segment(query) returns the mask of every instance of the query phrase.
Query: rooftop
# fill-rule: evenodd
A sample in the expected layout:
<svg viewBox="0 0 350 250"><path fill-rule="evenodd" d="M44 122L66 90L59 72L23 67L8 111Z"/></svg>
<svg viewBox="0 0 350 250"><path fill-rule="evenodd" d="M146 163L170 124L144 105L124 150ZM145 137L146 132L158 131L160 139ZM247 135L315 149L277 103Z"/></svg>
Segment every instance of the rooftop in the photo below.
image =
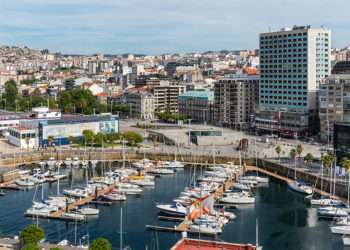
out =
<svg viewBox="0 0 350 250"><path fill-rule="evenodd" d="M84 123L89 122L108 121L116 118L112 115L98 115L90 116L84 115L80 115L78 116L71 116L67 117L67 116L60 118L62 119L53 120L49 120L40 122L40 124L47 125L54 125L65 124Z"/></svg>
<svg viewBox="0 0 350 250"><path fill-rule="evenodd" d="M213 101L214 99L214 91L210 90L195 90L191 91L188 91L180 95L179 98L184 98L182 99L191 98L195 98L208 99L209 101Z"/></svg>
<svg viewBox="0 0 350 250"><path fill-rule="evenodd" d="M238 244L223 242L214 241L200 240L195 239L183 238L174 245L171 249L172 250L199 250L197 249L206 250L257 250L256 246L250 245Z"/></svg>

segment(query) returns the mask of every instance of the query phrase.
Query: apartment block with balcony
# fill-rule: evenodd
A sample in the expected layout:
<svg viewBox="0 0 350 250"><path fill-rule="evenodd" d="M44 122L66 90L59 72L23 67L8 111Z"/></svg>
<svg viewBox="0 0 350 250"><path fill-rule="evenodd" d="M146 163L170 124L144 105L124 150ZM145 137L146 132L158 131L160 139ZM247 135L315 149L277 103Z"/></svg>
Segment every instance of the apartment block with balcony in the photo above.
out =
<svg viewBox="0 0 350 250"><path fill-rule="evenodd" d="M234 128L246 129L250 128L254 119L254 115L259 102L259 76L241 75L231 75L223 78L216 82L214 89L215 96L214 98L215 102L214 115L216 123L227 127Z"/></svg>

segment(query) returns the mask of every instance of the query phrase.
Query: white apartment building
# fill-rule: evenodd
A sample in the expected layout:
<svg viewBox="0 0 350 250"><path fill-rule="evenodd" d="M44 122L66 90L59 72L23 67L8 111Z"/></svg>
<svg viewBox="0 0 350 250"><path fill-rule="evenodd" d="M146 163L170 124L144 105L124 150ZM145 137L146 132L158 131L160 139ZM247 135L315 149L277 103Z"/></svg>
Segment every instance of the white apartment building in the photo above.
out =
<svg viewBox="0 0 350 250"><path fill-rule="evenodd" d="M316 95L321 81L330 75L331 65L330 59L331 49L331 34L330 30L323 28L314 29L309 26L304 26L298 27L296 26L292 28L285 28L279 31L260 34L260 57L259 110L256 119L256 127L258 131L274 132L287 136L306 136L317 132L317 116Z"/></svg>

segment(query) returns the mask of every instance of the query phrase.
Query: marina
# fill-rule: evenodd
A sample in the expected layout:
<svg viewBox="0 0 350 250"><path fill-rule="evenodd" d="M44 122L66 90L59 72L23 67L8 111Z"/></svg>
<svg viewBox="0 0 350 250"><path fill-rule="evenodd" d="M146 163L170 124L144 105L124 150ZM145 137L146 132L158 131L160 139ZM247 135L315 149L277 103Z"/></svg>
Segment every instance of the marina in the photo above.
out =
<svg viewBox="0 0 350 250"><path fill-rule="evenodd" d="M313 241L320 249L342 249L342 241L341 236L332 236L328 225L329 221L318 220L317 208L311 207L305 202L305 196L296 193L288 189L286 183L280 179L270 178L270 182L258 185L253 191L255 199L252 204L245 204L241 200L237 203L220 203L224 193L231 195L228 191L233 184L241 183L237 187L249 186L247 180L257 179L254 167L246 167L253 175L239 178L240 171L228 179L213 186L213 197L218 201L214 206L218 211L223 208L228 212L234 214L234 218L225 223L225 226L215 229L214 233L207 227L200 224L193 224L192 220L200 223L213 220L209 217L201 216L197 219L191 220L185 214L181 217L170 215L158 214L157 204L172 204L175 200L180 201L186 206L188 199L180 196L176 198L179 194L191 193L196 196L196 192L187 187L193 186L195 179L220 178L220 172L215 177L211 172L220 171L212 166L208 168L202 167L192 167L180 168L171 175L162 175L153 179L155 186L144 186L141 193L128 195L126 201L111 201L98 199L118 186L114 184L107 185L96 193L92 192L88 197L78 199L69 205L68 209L62 209L45 216L33 216L26 219L23 215L27 208L31 206L37 188L32 188L25 191L17 191L7 190L6 196L1 197L1 209L5 209L19 199L25 203L21 208L16 207L14 219L18 222L8 227L10 218L4 217L0 218L0 225L7 234L12 234L28 223L37 223L50 233L48 239L53 242L58 242L67 238L73 243L86 235L92 237L109 232L107 237L114 244L120 244L113 236L118 234L112 229L118 227L118 210L122 207L124 211L124 228L126 232L125 243L131 243L132 249L145 249L145 245L151 248L157 239L159 245L165 247L161 249L169 249L181 236L181 232L185 231L195 237L213 238L236 243L248 243L255 244L256 238L256 229L258 228L260 245L267 249L275 249L283 244L274 235L275 228L266 227L266 220L272 220L281 227L282 238L286 241L285 230L307 231L306 235L312 235L314 226L327 235L329 243L320 245ZM108 181L102 177L115 173L120 173L123 165L113 165L114 170L110 171L109 164L99 163L95 168L62 168L67 177L59 182L61 191L75 185L86 186L86 173L90 180ZM75 216L77 207L85 207L98 208L98 214L93 216ZM57 195L57 182L43 183L45 197ZM301 243L297 238L293 237L287 241L292 245ZM132 175L124 177L124 181L139 179ZM209 186L203 185L202 193L207 195ZM130 239L134 238L143 239L136 243ZM124 185L124 188L132 188L134 184ZM203 197L191 198L191 202ZM295 222L289 221L290 217L295 218ZM73 232L77 233L76 237L70 236ZM310 242L302 241L307 247ZM142 216L145 212L148 216ZM261 182L265 179L261 177ZM170 184L171 189L167 188ZM239 180L243 182L234 182Z"/></svg>

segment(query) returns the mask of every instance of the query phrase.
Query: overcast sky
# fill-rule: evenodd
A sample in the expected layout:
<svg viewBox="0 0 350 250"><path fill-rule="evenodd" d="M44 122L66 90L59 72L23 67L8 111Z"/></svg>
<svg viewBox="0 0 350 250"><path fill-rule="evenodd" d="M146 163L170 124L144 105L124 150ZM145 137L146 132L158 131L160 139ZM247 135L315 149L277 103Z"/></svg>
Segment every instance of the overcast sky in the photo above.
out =
<svg viewBox="0 0 350 250"><path fill-rule="evenodd" d="M278 29L286 26L310 24L314 27L324 26L332 30L333 47L343 47L350 44L350 0L0 0L0 45L25 45L35 48L47 48L53 51L60 51L66 53L77 53L90 54L99 52L104 53L135 53L158 54L169 52L184 52L229 49L245 49L258 48L258 34L265 31Z"/></svg>

